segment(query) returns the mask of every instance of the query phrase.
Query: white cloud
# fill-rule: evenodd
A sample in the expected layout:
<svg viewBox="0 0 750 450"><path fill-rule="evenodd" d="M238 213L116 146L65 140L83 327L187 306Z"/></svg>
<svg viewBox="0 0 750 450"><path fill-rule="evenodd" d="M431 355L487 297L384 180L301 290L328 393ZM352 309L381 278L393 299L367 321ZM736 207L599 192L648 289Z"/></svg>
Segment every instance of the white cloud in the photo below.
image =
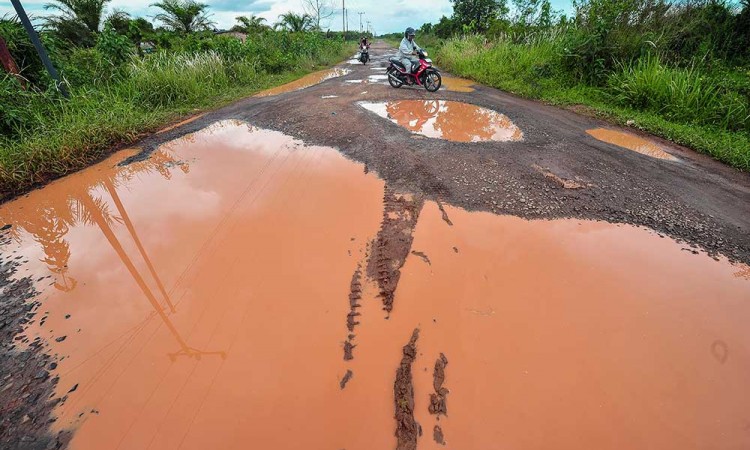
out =
<svg viewBox="0 0 750 450"><path fill-rule="evenodd" d="M386 33L403 31L408 26L416 28L427 22L436 23L442 15L449 16L453 13L450 0L380 0L376 2L363 0L345 0L349 15L349 30L359 31L359 12L364 12L363 24L369 20L377 33ZM227 29L234 25L236 16L253 14L264 17L270 25L277 21L279 15L290 11L298 13L303 13L301 0L201 0L211 6L211 12L218 28ZM157 13L157 9L148 5L158 0L113 0L108 9L121 9L133 15L150 18ZM29 14L38 15L46 14L42 6L50 0L22 0ZM341 0L336 0L335 14L327 21L331 30L337 31L342 29ZM567 0L553 0L553 7L569 13L571 3ZM0 15L13 12L13 8L5 2L0 7Z"/></svg>
<svg viewBox="0 0 750 450"><path fill-rule="evenodd" d="M452 11L450 0L381 0L377 2L358 0L347 0L346 4L349 14L349 30L359 31L359 12L364 12L363 25L369 20L377 33L401 31L408 26L417 28L426 22L437 22L442 15L450 15ZM301 0L260 1L252 2L237 0L202 0L212 6L211 10L212 16L218 28L227 29L234 25L236 16L255 14L265 18L271 25L277 21L279 15L290 11L298 13L303 13ZM153 17L158 9L148 6L157 0L113 0L108 7L109 10L118 9L123 10L135 16ZM23 0L27 13L36 16L48 14L42 6L50 0ZM331 30L338 31L342 26L341 0L336 0L335 14L327 21ZM7 13L14 14L13 8L8 4L2 4L0 8L0 15Z"/></svg>

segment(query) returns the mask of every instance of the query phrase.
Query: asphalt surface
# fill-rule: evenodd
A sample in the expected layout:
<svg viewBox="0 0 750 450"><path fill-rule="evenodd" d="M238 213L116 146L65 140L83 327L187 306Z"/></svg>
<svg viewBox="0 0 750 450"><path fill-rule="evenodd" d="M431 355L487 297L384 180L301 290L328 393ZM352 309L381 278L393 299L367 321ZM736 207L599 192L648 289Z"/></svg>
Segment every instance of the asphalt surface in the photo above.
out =
<svg viewBox="0 0 750 450"><path fill-rule="evenodd" d="M342 64L351 73L304 89L273 96L249 98L208 114L182 127L145 139L141 145L146 155L162 143L223 119L239 119L261 127L279 130L311 144L334 146L351 159L362 162L393 187L471 210L481 210L533 219L578 218L644 226L688 244L691 250L750 264L750 176L695 152L630 128L626 131L648 137L676 157L677 161L655 159L594 139L586 130L602 127L619 129L605 122L567 110L520 98L489 87L476 85L473 92L454 92L444 88L432 94L419 87L391 88L385 80L367 82L370 75L382 74L394 49L378 41L371 49L371 62L366 65L349 62ZM523 131L524 139L518 142L492 142L462 143L419 136L362 108L357 102L395 101L404 99L461 101L495 110L507 116ZM574 181L578 188L570 189L564 181Z"/></svg>

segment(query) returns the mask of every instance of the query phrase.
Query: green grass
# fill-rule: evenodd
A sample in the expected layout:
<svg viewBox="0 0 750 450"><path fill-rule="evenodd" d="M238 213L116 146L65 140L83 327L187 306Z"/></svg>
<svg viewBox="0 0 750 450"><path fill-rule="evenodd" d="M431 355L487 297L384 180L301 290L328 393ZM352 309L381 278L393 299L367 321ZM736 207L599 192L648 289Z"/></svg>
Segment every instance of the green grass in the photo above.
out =
<svg viewBox="0 0 750 450"><path fill-rule="evenodd" d="M750 171L750 75L737 70L710 70L696 64L688 67L672 67L663 63L657 56L648 54L628 64L621 64L606 78L606 83L600 86L589 86L575 79L566 67L564 41L561 36L552 34L537 34L518 42L503 38L486 44L480 36L449 40L438 50L437 62L452 73L522 96L562 106L585 105L602 117L621 125L633 120L635 127L707 154L743 171Z"/></svg>
<svg viewBox="0 0 750 450"><path fill-rule="evenodd" d="M160 54L144 59L135 58L122 68L123 74L117 81L72 90L70 101L54 95L35 93L24 94L22 105L12 112L9 106L1 115L21 114L22 118L12 134L0 135L0 198L20 193L34 186L79 169L100 159L117 147L133 143L141 137L189 114L222 106L264 89L290 81L322 66L328 66L343 59L354 51L353 45L334 45L302 60L285 72L270 74L257 70L257 62L247 59L233 59L212 51L189 54Z"/></svg>

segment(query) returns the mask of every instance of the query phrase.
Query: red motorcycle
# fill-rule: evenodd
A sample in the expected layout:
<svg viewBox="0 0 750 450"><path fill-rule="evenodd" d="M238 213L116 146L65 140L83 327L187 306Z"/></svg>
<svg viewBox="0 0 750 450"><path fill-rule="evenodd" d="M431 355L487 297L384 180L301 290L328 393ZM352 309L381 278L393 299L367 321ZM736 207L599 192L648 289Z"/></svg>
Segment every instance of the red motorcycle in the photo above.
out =
<svg viewBox="0 0 750 450"><path fill-rule="evenodd" d="M432 66L432 61L427 58L427 53L421 50L416 52L419 59L419 68L415 71L407 70L398 57L393 57L389 58L390 65L387 70L388 80L390 85L395 88L399 88L404 85L415 85L422 86L430 92L435 92L441 87L442 79L438 70Z"/></svg>

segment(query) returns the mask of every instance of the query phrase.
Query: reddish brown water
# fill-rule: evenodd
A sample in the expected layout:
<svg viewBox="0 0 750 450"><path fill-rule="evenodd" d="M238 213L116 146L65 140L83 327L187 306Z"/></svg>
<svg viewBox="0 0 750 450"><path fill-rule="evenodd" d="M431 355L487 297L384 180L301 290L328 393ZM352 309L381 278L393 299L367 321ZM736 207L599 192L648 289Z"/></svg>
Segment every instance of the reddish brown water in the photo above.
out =
<svg viewBox="0 0 750 450"><path fill-rule="evenodd" d="M257 97L273 96L306 88L323 82L329 79L347 75L351 70L337 67L311 73L289 83L262 91L254 95Z"/></svg>
<svg viewBox="0 0 750 450"><path fill-rule="evenodd" d="M523 133L509 118L495 111L460 102L437 100L401 100L397 101L376 103L363 102L359 105L411 131L432 138L437 138L460 142L501 141L519 141L523 139Z"/></svg>
<svg viewBox="0 0 750 450"><path fill-rule="evenodd" d="M639 137L629 133L601 128L596 129L586 130L588 134L599 140L622 147L653 158L675 161L678 159L668 153L660 146L654 142Z"/></svg>
<svg viewBox="0 0 750 450"><path fill-rule="evenodd" d="M476 84L474 81L462 78L443 75L442 78L442 83L443 87L449 91L466 93L475 91L474 87L472 87Z"/></svg>
<svg viewBox="0 0 750 450"><path fill-rule="evenodd" d="M355 362L367 367L371 352L379 355L382 347L404 345L415 325L421 327L415 371L416 415L426 433L419 441L419 449L443 448L432 441L432 426L439 422L449 448L578 449L584 448L613 449L657 448L661 449L750 448L750 398L744 392L750 370L750 334L745 320L750 310L750 282L736 275L744 269L681 251L681 246L639 228L570 220L529 222L519 219L446 208L453 226L446 225L437 206L428 202L420 217L412 248L428 256L430 264L412 253L404 266L393 313L386 323L366 321L371 311L365 311ZM427 411L434 363L441 352L447 357L446 378L448 416L437 422Z"/></svg>
<svg viewBox="0 0 750 450"><path fill-rule="evenodd" d="M149 159L122 167L114 165L132 150L0 207L2 223L14 223L15 243L1 249L28 257L20 276L54 276L37 284L47 321L26 331L42 337L60 358L58 395L78 386L58 411L57 428L74 428L73 449L201 449L214 448L353 449L394 448L393 383L402 348L416 326L421 329L414 371L416 416L425 431L418 448L440 448L431 440L435 419L427 411L434 362L441 351L447 357L446 378L448 416L439 420L449 448L664 449L749 448L750 400L745 393L750 370L749 291L748 269L680 250L681 245L639 228L573 220L533 221L444 207L454 226L446 225L436 204L427 201L417 223L411 254L405 262L390 319L385 321L376 286L365 277L354 361L342 360L351 280L383 218L383 181L329 148L309 146L278 133L227 121L160 147ZM354 373L343 391L338 386L347 369Z"/></svg>

